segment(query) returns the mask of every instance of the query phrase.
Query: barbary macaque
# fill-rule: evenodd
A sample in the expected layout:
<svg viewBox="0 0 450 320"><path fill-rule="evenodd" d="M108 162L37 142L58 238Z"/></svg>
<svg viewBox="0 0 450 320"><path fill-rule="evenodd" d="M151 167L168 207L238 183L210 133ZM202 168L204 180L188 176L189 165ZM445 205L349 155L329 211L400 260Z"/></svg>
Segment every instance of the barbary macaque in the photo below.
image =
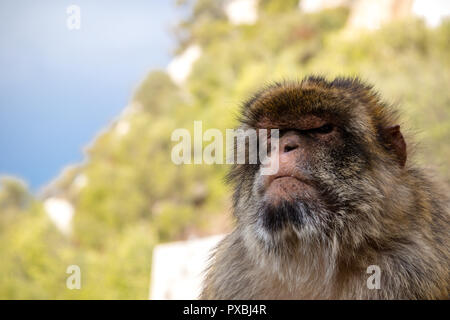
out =
<svg viewBox="0 0 450 320"><path fill-rule="evenodd" d="M321 77L307 77L303 81L277 83L264 88L245 103L242 111L239 129L279 129L278 152L279 169L275 174L261 175L261 164L234 164L228 177L234 188L233 205L236 227L214 250L205 277L201 299L448 299L450 283L450 214L447 193L408 157L407 146L399 125L397 113L392 106L382 101L372 87L355 78L339 78L329 81ZM379 286L370 285L368 270L379 270Z"/></svg>

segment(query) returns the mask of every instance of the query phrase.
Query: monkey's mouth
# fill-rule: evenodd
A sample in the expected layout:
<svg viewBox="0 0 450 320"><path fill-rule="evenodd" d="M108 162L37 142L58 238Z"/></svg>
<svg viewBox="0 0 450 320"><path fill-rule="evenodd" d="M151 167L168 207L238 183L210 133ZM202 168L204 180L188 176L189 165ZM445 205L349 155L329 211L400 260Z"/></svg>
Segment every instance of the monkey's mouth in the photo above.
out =
<svg viewBox="0 0 450 320"><path fill-rule="evenodd" d="M276 202L279 200L285 200L292 201L301 200L307 198L315 198L315 193L312 186L308 180L292 175L279 175L269 179L265 193L267 199Z"/></svg>
<svg viewBox="0 0 450 320"><path fill-rule="evenodd" d="M295 188L299 186L299 185L303 185L307 183L306 182L294 176L277 176L279 177L275 177L270 183L270 185L274 184L278 184L286 188Z"/></svg>
<svg viewBox="0 0 450 320"><path fill-rule="evenodd" d="M279 182L287 183L291 182L298 182L304 184L310 184L310 181L304 177L298 174L280 174L278 175L268 176L268 178L266 182L266 186L268 187L273 183L276 181Z"/></svg>
<svg viewBox="0 0 450 320"><path fill-rule="evenodd" d="M273 180L272 182L276 180L283 179L294 179L304 183L306 182L302 181L302 179L300 179L294 176L290 175L286 175L284 176L276 176Z"/></svg>

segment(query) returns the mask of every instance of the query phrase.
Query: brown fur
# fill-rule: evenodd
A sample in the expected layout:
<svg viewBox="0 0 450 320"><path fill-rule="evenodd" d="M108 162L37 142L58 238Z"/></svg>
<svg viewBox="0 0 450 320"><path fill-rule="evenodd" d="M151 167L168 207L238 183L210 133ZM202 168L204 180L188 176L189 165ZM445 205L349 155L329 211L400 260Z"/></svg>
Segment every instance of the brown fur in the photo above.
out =
<svg viewBox="0 0 450 320"><path fill-rule="evenodd" d="M320 183L321 201L314 202L313 214L306 217L302 227L289 226L269 236L263 234L257 224L257 209L261 199L258 189L259 178L259 165L234 165L229 176L234 186L234 213L237 224L235 230L220 243L214 252L205 279L201 299L445 299L449 297L450 277L449 205L446 192L410 160L406 161L406 146L397 125L397 116L392 107L382 102L372 88L357 79L338 78L330 82L318 77L309 77L300 83L294 82L277 83L262 90L244 105L240 128L301 128L314 126L316 117L331 121L341 128L341 141L328 148L318 147L313 150L304 149L308 171ZM368 265L378 265L381 270L381 289L368 289L366 284L369 276L366 272Z"/></svg>

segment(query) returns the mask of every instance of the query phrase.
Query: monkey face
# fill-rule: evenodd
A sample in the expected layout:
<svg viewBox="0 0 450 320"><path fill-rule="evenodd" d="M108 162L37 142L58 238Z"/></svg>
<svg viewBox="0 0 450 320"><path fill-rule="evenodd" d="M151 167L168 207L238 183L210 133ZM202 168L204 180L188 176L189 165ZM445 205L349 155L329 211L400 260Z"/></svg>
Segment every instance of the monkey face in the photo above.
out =
<svg viewBox="0 0 450 320"><path fill-rule="evenodd" d="M339 133L335 126L316 117L308 116L311 124L301 129L285 129L280 131L278 154L271 157L272 161L278 160L278 171L271 175L262 175L258 173L255 183L257 188L258 198L262 199L258 212L260 221L262 227L272 232L282 229L289 223L299 228L305 223L310 215L317 210L317 204L321 202L321 197L318 181L314 173L315 169L313 165L320 159L313 159L319 154L323 154L322 149L328 149L330 143L339 144L340 140Z"/></svg>
<svg viewBox="0 0 450 320"><path fill-rule="evenodd" d="M313 169L311 165L314 154L321 151L320 149L329 149L331 143L340 144L340 139L338 131L333 124L319 120L313 125L301 130L295 129L289 129L281 130L279 138L277 142L279 146L277 157L271 157L272 161L278 160L278 171L272 175L262 176L259 182L263 191L266 200L276 205L279 201L297 201L311 199L319 200L314 180L312 173Z"/></svg>
<svg viewBox="0 0 450 320"><path fill-rule="evenodd" d="M271 175L262 175L260 170L256 173L254 198L259 199L259 205L255 213L256 227L260 233L266 233L273 237L290 230L298 235L303 234L305 230L324 233L333 214L331 211L336 204L335 196L328 189L341 185L342 181L336 181L336 175L343 171L349 171L343 163L345 144L344 136L340 127L328 119L311 114L307 114L299 117L297 127L281 128L278 143L279 147L277 157L270 157L278 160L278 171Z"/></svg>
<svg viewBox="0 0 450 320"><path fill-rule="evenodd" d="M234 204L238 222L252 234L266 244L278 245L294 238L331 238L336 235L342 237L358 228L364 231L365 223L369 223L370 217L361 215L361 207L367 207L366 198L375 206L374 199L380 199L383 186L377 185L373 178L377 171L388 172L400 167L396 154L402 157L402 150L397 148L390 138L385 139L383 128L392 124L384 112L386 108L371 92L369 88L351 80L330 83L313 78L299 84L278 84L261 91L245 105L241 119L243 129L279 129L279 171L271 175L261 175L261 165L235 165L229 176L235 183Z"/></svg>

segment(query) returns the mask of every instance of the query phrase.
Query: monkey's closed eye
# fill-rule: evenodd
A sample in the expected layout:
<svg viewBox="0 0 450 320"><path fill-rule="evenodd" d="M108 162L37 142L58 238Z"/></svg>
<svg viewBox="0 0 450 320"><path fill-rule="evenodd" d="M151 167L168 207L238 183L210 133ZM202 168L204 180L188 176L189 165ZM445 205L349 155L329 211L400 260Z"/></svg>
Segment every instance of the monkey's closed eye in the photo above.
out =
<svg viewBox="0 0 450 320"><path fill-rule="evenodd" d="M330 133L334 130L334 126L331 124L326 124L320 127L306 130L304 130L305 133L314 134L321 134L321 135Z"/></svg>

